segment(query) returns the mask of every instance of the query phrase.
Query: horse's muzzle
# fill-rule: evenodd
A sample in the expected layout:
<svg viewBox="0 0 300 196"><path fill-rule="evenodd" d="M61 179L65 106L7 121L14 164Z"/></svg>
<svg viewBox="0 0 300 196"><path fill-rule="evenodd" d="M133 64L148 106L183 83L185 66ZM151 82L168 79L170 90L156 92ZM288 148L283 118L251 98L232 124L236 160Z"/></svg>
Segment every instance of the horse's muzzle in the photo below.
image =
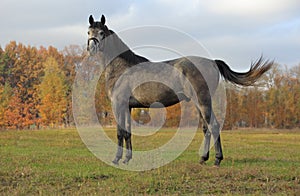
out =
<svg viewBox="0 0 300 196"><path fill-rule="evenodd" d="M94 38L89 38L87 44L87 51L91 54L95 54L97 51L100 44L99 40L98 39L93 37Z"/></svg>

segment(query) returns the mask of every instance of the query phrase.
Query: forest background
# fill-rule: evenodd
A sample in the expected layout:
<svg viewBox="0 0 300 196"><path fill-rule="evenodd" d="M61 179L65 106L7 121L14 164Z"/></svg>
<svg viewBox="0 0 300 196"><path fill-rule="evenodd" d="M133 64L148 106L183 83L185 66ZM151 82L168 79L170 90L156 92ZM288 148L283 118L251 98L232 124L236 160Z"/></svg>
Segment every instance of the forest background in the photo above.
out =
<svg viewBox="0 0 300 196"><path fill-rule="evenodd" d="M51 46L47 48L42 47L38 48L12 41L3 48L0 47L0 130L13 129L37 129L71 127L75 125L72 109L72 87L77 71L83 71L82 61L86 54L85 49L77 45L73 45L66 47L61 51ZM294 66L289 68L285 65L275 64L272 69L266 74L261 79L255 87L251 87L243 88L226 83L227 106L226 111L226 116L223 129L232 129L244 127L257 128L273 128L288 129L300 127L300 64ZM95 95L95 104L98 118L102 125L111 126L115 125L113 114L111 112L111 105L105 94L104 88L105 88L103 77L101 77ZM179 125L181 112L180 104L166 108L167 114L164 127L175 127ZM132 115L134 120L142 124L155 120L150 118L150 111L146 109L135 109ZM187 122L193 120L197 120L197 113L191 108L189 115L185 115L188 119L182 119ZM87 79L91 76L87 75Z"/></svg>

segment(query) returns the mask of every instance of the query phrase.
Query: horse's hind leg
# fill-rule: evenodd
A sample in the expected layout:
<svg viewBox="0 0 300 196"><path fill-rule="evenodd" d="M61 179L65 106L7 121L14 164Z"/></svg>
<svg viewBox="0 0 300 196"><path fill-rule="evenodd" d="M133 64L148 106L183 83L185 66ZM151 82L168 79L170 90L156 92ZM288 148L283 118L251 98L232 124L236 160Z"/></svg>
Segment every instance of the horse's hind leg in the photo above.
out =
<svg viewBox="0 0 300 196"><path fill-rule="evenodd" d="M212 110L211 121L211 122L209 126L212 133L214 139L214 143L216 155L215 163L213 164L218 167L223 159L223 155L221 143L220 132L220 126L215 116L213 111Z"/></svg>
<svg viewBox="0 0 300 196"><path fill-rule="evenodd" d="M205 135L204 142L204 147L201 158L200 163L204 164L206 160L208 160L209 156L210 142L211 138L211 134L213 135L216 154L215 166L219 166L223 158L223 156L221 143L220 136L220 126L216 118L212 109L212 106L210 97L207 97L199 95L198 99L200 100L199 103L198 108L203 119L203 131Z"/></svg>
<svg viewBox="0 0 300 196"><path fill-rule="evenodd" d="M203 149L201 157L200 164L205 164L205 160L206 162L209 158L209 154L210 146L211 134L209 130L208 132L208 127L205 121L202 119L203 123L202 121L202 125L204 136L204 142Z"/></svg>
<svg viewBox="0 0 300 196"><path fill-rule="evenodd" d="M117 127L117 134L118 144L116 156L114 160L112 162L117 165L118 165L119 160L122 158L123 153L123 149L124 133L125 131L123 129L119 124Z"/></svg>

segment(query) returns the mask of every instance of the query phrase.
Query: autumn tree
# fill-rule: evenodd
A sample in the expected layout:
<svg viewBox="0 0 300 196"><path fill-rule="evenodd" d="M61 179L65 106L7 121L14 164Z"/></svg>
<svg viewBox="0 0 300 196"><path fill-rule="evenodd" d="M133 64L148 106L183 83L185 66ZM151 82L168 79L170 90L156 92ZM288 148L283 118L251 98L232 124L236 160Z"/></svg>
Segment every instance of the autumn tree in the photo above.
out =
<svg viewBox="0 0 300 196"><path fill-rule="evenodd" d="M149 111L150 111L149 108L134 108L133 110L132 108L132 112L131 115L133 120L140 124L145 124L149 123L152 119L151 119ZM151 112L153 110L152 108ZM154 123L153 125L155 125Z"/></svg>
<svg viewBox="0 0 300 196"><path fill-rule="evenodd" d="M180 123L181 115L181 106L180 104L176 104L171 106L170 106L166 108L166 120L164 126L167 127L178 127Z"/></svg>
<svg viewBox="0 0 300 196"><path fill-rule="evenodd" d="M1 72L1 76L5 81L5 82L10 84L10 85L18 95L20 99L20 109L22 112L22 126L25 128L30 128L28 127L36 122L38 101L37 94L37 87L40 82L40 78L43 72L41 59L39 58L38 51L35 47L27 46L22 45L24 44L18 44L15 42L10 42L5 48L4 52L2 52L1 65L3 69Z"/></svg>
<svg viewBox="0 0 300 196"><path fill-rule="evenodd" d="M295 122L295 126L300 127L300 64L298 64L298 65L292 68L291 71L291 76L293 79L294 77L293 82L294 83L292 91L294 92L293 96L294 102L294 112Z"/></svg>
<svg viewBox="0 0 300 196"><path fill-rule="evenodd" d="M226 94L227 98L227 102L225 119L226 119L223 126L225 130L226 129L233 129L238 126L239 121L241 120L240 117L240 110L239 112L240 106L239 108L240 97L238 89L237 90L236 86L231 85L227 85Z"/></svg>
<svg viewBox="0 0 300 196"><path fill-rule="evenodd" d="M41 122L45 125L56 126L63 124L65 120L66 108L67 104L66 95L66 87L65 80L66 82L65 76L62 71L57 62L53 57L49 57L44 64L45 70L45 74L39 87L39 95L41 102L39 109L41 118Z"/></svg>
<svg viewBox="0 0 300 196"><path fill-rule="evenodd" d="M114 117L113 110L112 112L111 102L107 95L106 90L105 79L104 74L102 74L99 79L98 83L97 84L95 95L95 104L97 116L99 120L100 123L105 126L116 124Z"/></svg>
<svg viewBox="0 0 300 196"><path fill-rule="evenodd" d="M85 53L84 55L85 50L80 46L76 45L71 45L63 49L62 53L64 57L64 65L62 69L66 77L66 87L67 105L66 120L66 124L69 125L74 124L73 114L72 109L72 88L73 86L76 73L76 68L77 68L82 65L81 64L83 60Z"/></svg>
<svg viewBox="0 0 300 196"><path fill-rule="evenodd" d="M4 116L4 121L6 128L17 129L23 129L26 124L27 126L26 119L23 117L25 116L24 112L24 108L20 94L16 89L13 93L7 104L6 111L5 109Z"/></svg>
<svg viewBox="0 0 300 196"><path fill-rule="evenodd" d="M7 126L6 121L7 118L6 117L7 114L6 113L7 110L10 102L10 100L13 94L12 89L9 84L8 82L4 84L5 85L0 84L0 128L2 129L6 127Z"/></svg>

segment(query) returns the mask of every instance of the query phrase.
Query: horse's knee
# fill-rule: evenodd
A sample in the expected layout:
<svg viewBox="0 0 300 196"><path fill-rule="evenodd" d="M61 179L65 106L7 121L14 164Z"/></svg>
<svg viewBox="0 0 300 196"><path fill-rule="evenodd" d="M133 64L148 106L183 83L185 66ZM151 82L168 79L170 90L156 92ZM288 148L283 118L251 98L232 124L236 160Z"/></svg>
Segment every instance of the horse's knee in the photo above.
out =
<svg viewBox="0 0 300 196"><path fill-rule="evenodd" d="M123 135L117 135L117 139L120 141L121 140L123 140Z"/></svg>
<svg viewBox="0 0 300 196"><path fill-rule="evenodd" d="M202 125L203 132L205 135L208 129L208 127L206 123L204 121Z"/></svg>
<svg viewBox="0 0 300 196"><path fill-rule="evenodd" d="M117 134L117 138L120 142L121 141L124 139L124 135L122 131L118 131Z"/></svg>
<svg viewBox="0 0 300 196"><path fill-rule="evenodd" d="M131 138L131 133L127 131L125 131L124 136L124 138L126 141Z"/></svg>

